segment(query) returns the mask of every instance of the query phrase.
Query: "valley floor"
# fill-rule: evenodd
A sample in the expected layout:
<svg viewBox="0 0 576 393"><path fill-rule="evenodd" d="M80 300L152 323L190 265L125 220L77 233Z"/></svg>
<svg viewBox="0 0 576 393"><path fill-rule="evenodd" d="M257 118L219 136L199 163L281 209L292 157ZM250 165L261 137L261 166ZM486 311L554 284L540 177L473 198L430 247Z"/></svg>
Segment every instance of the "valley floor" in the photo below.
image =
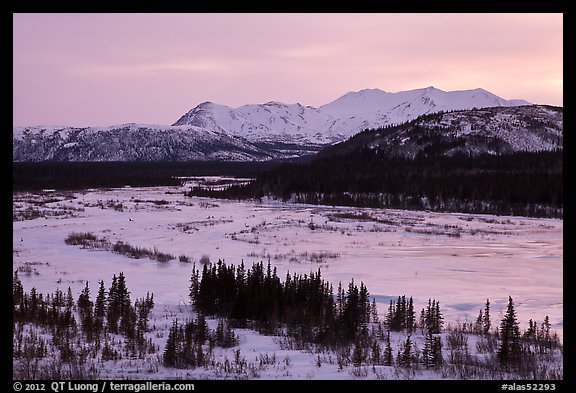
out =
<svg viewBox="0 0 576 393"><path fill-rule="evenodd" d="M35 287L39 293L52 293L58 288L64 292L70 287L76 299L88 280L94 296L100 279L109 285L112 275L124 272L132 299L143 297L149 292L154 293L155 306L150 319L151 335L159 350L142 360L107 361L99 365L99 378L162 379L222 379L226 378L295 379L417 379L458 378L454 375L441 375L425 369L410 374L396 367L339 368L334 354L284 348L277 338L260 335L248 329L235 329L240 341L237 347L215 350L215 364L245 360L246 369L233 371L223 368L183 370L164 368L161 357L172 320L192 319L195 315L188 297L192 264L208 257L213 263L220 259L235 265L270 261L282 280L287 272L306 273L320 269L323 278L334 285L363 282L377 303L380 320L384 318L389 302L401 295L412 296L417 314L432 298L440 301L446 328L455 328L465 322L474 322L487 299L491 301L493 326L498 325L506 309L509 296L513 297L521 329L526 329L530 318L540 324L548 314L554 331L563 336L563 221L556 219L535 219L512 217L297 205L268 202L244 202L184 197L187 187L148 188L97 189L77 192L14 193L13 198L13 270L17 270L25 290ZM167 262L129 258L125 255L67 245L64 241L70 233L93 233L99 238L171 254L176 258ZM398 350L406 335L398 331L392 337L394 351ZM469 345L472 350L478 338L471 335ZM218 321L210 319L209 326L214 329ZM422 348L423 336L415 341Z"/></svg>

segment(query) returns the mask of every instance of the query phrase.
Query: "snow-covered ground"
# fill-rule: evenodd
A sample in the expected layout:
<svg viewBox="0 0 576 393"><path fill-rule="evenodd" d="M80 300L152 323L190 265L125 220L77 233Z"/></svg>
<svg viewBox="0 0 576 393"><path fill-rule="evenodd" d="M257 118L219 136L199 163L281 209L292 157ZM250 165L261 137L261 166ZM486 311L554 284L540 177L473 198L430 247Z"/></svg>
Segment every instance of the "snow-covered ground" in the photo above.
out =
<svg viewBox="0 0 576 393"><path fill-rule="evenodd" d="M133 300L154 292L155 306L150 324L163 324L168 330L175 315L182 321L193 317L188 298L191 264L178 261L178 256L185 255L198 266L203 255L237 265L243 260L247 267L255 262L271 260L282 280L288 272L307 273L321 269L322 276L337 288L339 282L346 286L352 278L358 285L362 281L376 300L380 317L384 317L390 300L402 295L413 296L417 316L430 298L439 301L446 325L475 320L486 299L490 299L493 326L498 324L505 310L509 295L513 298L521 329L526 329L529 318L541 323L548 314L553 330L563 337L563 221L556 219L535 219L512 217L297 205L277 203L241 202L185 197L183 187L163 188L126 188L64 193L50 191L39 194L25 193L13 194L13 270L17 269L25 291L35 287L40 293L53 293L58 287L65 292L70 286L76 298L88 280L94 297L99 279L109 286L112 275L123 271ZM241 344L221 355L232 361L237 348L249 362L269 364L260 373L259 378L352 378L351 374L339 371L334 359L321 359L322 367L317 367L318 355L294 350L282 350L273 337L260 336L248 330L237 330ZM131 245L173 254L177 259L167 262L128 258L123 255L66 245L64 240L71 232L89 232L113 242L120 240ZM161 366L149 365L150 373L140 377L162 378L215 377L202 370L173 370L171 374ZM259 356L275 355L275 363ZM396 347L403 338L398 335Z"/></svg>

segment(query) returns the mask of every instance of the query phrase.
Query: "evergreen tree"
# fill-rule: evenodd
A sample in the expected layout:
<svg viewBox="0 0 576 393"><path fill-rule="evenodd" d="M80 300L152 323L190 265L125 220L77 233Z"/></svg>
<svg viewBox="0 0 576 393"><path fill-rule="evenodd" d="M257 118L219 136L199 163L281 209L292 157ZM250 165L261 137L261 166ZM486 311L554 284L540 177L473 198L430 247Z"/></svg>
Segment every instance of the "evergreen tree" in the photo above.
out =
<svg viewBox="0 0 576 393"><path fill-rule="evenodd" d="M377 308L375 300L375 298L372 299L371 310L371 319L372 323L379 323L379 320Z"/></svg>
<svg viewBox="0 0 576 393"><path fill-rule="evenodd" d="M440 366L442 362L441 341L440 337L432 334L431 331L428 331L425 337L424 347L422 351L422 361L424 365L428 368L432 368Z"/></svg>
<svg viewBox="0 0 576 393"><path fill-rule="evenodd" d="M169 333L163 355L163 363L165 367L178 367L178 323L175 319Z"/></svg>
<svg viewBox="0 0 576 393"><path fill-rule="evenodd" d="M386 315L386 324L390 330L396 330L392 328L394 328L395 320L395 307L392 298L389 302L388 311Z"/></svg>
<svg viewBox="0 0 576 393"><path fill-rule="evenodd" d="M153 294L151 295L148 291L146 297L146 298L137 299L134 305L134 309L136 313L137 319L136 326L139 332L143 333L147 331L148 320L149 314L153 307L154 307Z"/></svg>
<svg viewBox="0 0 576 393"><path fill-rule="evenodd" d="M195 261L192 267L191 279L190 277L189 297L192 304L196 304L199 288L199 272L196 268Z"/></svg>
<svg viewBox="0 0 576 393"><path fill-rule="evenodd" d="M552 338L550 333L551 329L551 326L548 315L546 315L543 322L541 326L541 333L540 335L541 339L544 343L544 347L547 351L548 350L552 348Z"/></svg>
<svg viewBox="0 0 576 393"><path fill-rule="evenodd" d="M19 278L17 269L14 271L13 280L13 305L15 306L21 304L23 300L24 295L24 291L23 286Z"/></svg>
<svg viewBox="0 0 576 393"><path fill-rule="evenodd" d="M433 336L432 334L429 330L426 334L425 339L424 346L422 350L422 363L428 368L433 367L433 363L432 359L433 357L432 353L433 341Z"/></svg>
<svg viewBox="0 0 576 393"><path fill-rule="evenodd" d="M477 334L482 334L484 330L483 313L481 309L479 312L479 314L474 325L474 333Z"/></svg>
<svg viewBox="0 0 576 393"><path fill-rule="evenodd" d="M118 278L114 273L110 287L108 291L107 304L106 311L107 309L107 316L108 330L113 333L117 333L118 329L118 322L120 318L120 314L118 296Z"/></svg>
<svg viewBox="0 0 576 393"><path fill-rule="evenodd" d="M371 314L371 308L369 296L369 292L363 282L361 282L359 293L359 323L362 324L369 323Z"/></svg>
<svg viewBox="0 0 576 393"><path fill-rule="evenodd" d="M120 318L120 328L126 331L129 323L131 310L131 306L130 293L127 288L126 281L125 277L123 272L120 272L118 277L117 292L116 300Z"/></svg>
<svg viewBox="0 0 576 393"><path fill-rule="evenodd" d="M412 346L413 346L410 335L408 335L404 344L403 343L403 348L399 355L397 360L399 365L402 367L408 368L411 367L413 358L413 350Z"/></svg>
<svg viewBox="0 0 576 393"><path fill-rule="evenodd" d="M24 290L21 282L18 276L18 271L15 269L13 279L13 325L18 320L24 316Z"/></svg>
<svg viewBox="0 0 576 393"><path fill-rule="evenodd" d="M92 309L93 303L90 297L90 291L88 282L87 281L84 288L80 294L77 303L79 313L82 318L86 318L88 315L92 316Z"/></svg>
<svg viewBox="0 0 576 393"><path fill-rule="evenodd" d="M381 364L382 359L380 346L377 340L374 340L372 345L371 348L371 360L373 365L377 365Z"/></svg>
<svg viewBox="0 0 576 393"><path fill-rule="evenodd" d="M90 297L90 291L88 282L86 282L85 287L81 292L78 299L77 304L81 322L82 328L87 335L88 340L92 339L94 333L93 314L93 303Z"/></svg>
<svg viewBox="0 0 576 393"><path fill-rule="evenodd" d="M419 325L422 333L424 333L425 329L427 329L427 325L426 312L425 308L422 308L421 311L419 319Z"/></svg>
<svg viewBox="0 0 576 393"><path fill-rule="evenodd" d="M543 322L541 326L542 338L543 336L544 341L548 342L551 338L550 334L551 328L551 326L548 315L546 315Z"/></svg>
<svg viewBox="0 0 576 393"><path fill-rule="evenodd" d="M408 333L412 333L415 329L416 325L416 320L412 295L409 299L406 312L406 329Z"/></svg>
<svg viewBox="0 0 576 393"><path fill-rule="evenodd" d="M344 333L344 337L347 339L352 339L356 333L360 323L360 306L358 286L354 285L354 281L353 278L349 285L348 290L346 294L346 300L344 309L343 313Z"/></svg>
<svg viewBox="0 0 576 393"><path fill-rule="evenodd" d="M236 269L236 296L233 303L231 314L231 318L235 320L236 325L241 327L245 326L246 322L247 314L247 302L248 302L246 290L246 271L245 266L243 260L240 265ZM289 273L287 273L287 278L289 278Z"/></svg>
<svg viewBox="0 0 576 393"><path fill-rule="evenodd" d="M360 343L357 343L354 347L353 353L352 356L352 362L355 367L358 367L362 365L363 355L362 347Z"/></svg>
<svg viewBox="0 0 576 393"><path fill-rule="evenodd" d="M67 293L65 301L66 310L71 312L74 306L74 300L71 289L72 288L68 287Z"/></svg>
<svg viewBox="0 0 576 393"><path fill-rule="evenodd" d="M434 313L434 317L435 323L434 327L435 333L440 333L442 329L443 325L443 317L441 312L440 311L439 301L436 301Z"/></svg>
<svg viewBox="0 0 576 393"><path fill-rule="evenodd" d="M443 318L439 306L439 302L434 299L434 300L429 299L427 309L426 307L424 318L425 325L427 330L432 332L434 334L440 334L443 324Z"/></svg>
<svg viewBox="0 0 576 393"><path fill-rule="evenodd" d="M393 365L394 361L391 347L390 336L390 332L388 332L386 336L385 343L385 347L383 357L383 364L387 366L389 366Z"/></svg>
<svg viewBox="0 0 576 393"><path fill-rule="evenodd" d="M345 301L345 294L341 282L339 282L337 291L336 304L336 315L337 319L341 320L343 316L344 307Z"/></svg>
<svg viewBox="0 0 576 393"><path fill-rule="evenodd" d="M489 299L487 299L485 305L483 317L483 334L487 336L490 332L491 325L490 312L490 303Z"/></svg>
<svg viewBox="0 0 576 393"><path fill-rule="evenodd" d="M106 314L106 293L103 279L99 283L99 288L94 307L94 317L95 323L100 330L103 325Z"/></svg>
<svg viewBox="0 0 576 393"><path fill-rule="evenodd" d="M497 354L499 360L502 364L509 365L517 365L520 357L520 345L519 341L520 335L517 319L512 297L510 295L506 313L500 324L500 336L501 342Z"/></svg>
<svg viewBox="0 0 576 393"><path fill-rule="evenodd" d="M531 319L530 318L528 328L524 334L524 337L528 339L535 339L536 337L537 330L536 329L536 323Z"/></svg>

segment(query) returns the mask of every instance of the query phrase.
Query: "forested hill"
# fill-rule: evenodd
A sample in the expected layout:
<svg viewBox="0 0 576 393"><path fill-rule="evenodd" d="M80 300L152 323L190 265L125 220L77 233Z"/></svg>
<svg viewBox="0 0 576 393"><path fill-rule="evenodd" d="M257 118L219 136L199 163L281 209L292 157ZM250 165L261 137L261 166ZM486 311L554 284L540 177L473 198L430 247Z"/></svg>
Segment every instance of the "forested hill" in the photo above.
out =
<svg viewBox="0 0 576 393"><path fill-rule="evenodd" d="M232 198L257 198L270 197L299 203L384 208L391 208L546 217L563 217L563 108L530 104L529 106L482 108L425 115L404 124L365 131L343 142L322 150L310 164L285 165L259 175L256 180L246 186L230 188L220 193L208 192L200 189L192 190L190 194Z"/></svg>
<svg viewBox="0 0 576 393"><path fill-rule="evenodd" d="M346 141L327 148L317 154L319 158L356 153L362 150L370 150L378 153L384 157L404 157L413 158L417 156L436 157L462 154L470 156L474 156L485 153L494 154L504 154L521 151L535 152L563 149L563 108L540 105L528 105L511 107L496 107L446 112L424 115L403 124L368 130L358 134Z"/></svg>
<svg viewBox="0 0 576 393"><path fill-rule="evenodd" d="M448 157L384 158L375 151L365 150L357 153L317 160L309 164L285 165L261 174L251 183L245 186L233 186L221 192L192 189L189 195L194 195L242 199L270 197L300 203L379 208L390 208L540 217L563 217L563 155L561 150L546 152L520 152L501 155L482 154L474 157L460 154Z"/></svg>

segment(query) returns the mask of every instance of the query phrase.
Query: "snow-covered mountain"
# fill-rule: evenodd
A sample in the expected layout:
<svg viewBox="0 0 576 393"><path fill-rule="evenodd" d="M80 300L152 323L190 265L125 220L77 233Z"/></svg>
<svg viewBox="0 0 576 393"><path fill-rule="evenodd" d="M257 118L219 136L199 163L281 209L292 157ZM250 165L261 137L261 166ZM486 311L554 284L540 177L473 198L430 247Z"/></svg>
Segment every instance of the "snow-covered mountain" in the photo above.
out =
<svg viewBox="0 0 576 393"><path fill-rule="evenodd" d="M43 161L47 160L62 161L157 161L218 160L240 161L253 160L267 160L277 157L269 151L258 147L244 139L221 132L208 130L192 126L165 126L132 123L107 127L91 127L83 128L46 126L28 127L17 127L13 129L13 161Z"/></svg>
<svg viewBox="0 0 576 393"><path fill-rule="evenodd" d="M344 142L328 147L320 153L318 157L327 157L335 155L344 155L369 149L386 156L399 156L412 158L419 154L429 156L449 156L460 153L472 156L483 153L500 154L522 151L530 152L555 150L563 148L563 108L540 105L529 105L513 107L493 107L422 115L410 122L395 126L362 132Z"/></svg>
<svg viewBox="0 0 576 393"><path fill-rule="evenodd" d="M234 135L243 137L254 142L274 142L308 144L327 144L341 141L363 130L409 121L421 115L434 112L488 107L530 105L526 100L505 100L483 89L478 89L446 92L433 87L392 93L376 89L366 89L356 92L350 92L332 102L317 108L295 104L289 105L277 102L270 102L258 105L246 105L234 108L207 102L200 104L181 117L174 125L192 125L214 131L221 131Z"/></svg>
<svg viewBox="0 0 576 393"><path fill-rule="evenodd" d="M235 109L206 101L192 109L171 126L152 125L131 123L106 127L87 127L83 128L46 126L18 127L13 128L13 161L156 161L213 160L248 161L298 157L316 153L323 147L346 140L364 130L404 123L425 114L474 108L497 107L511 107L531 104L522 100L505 100L483 89L452 91L447 92L431 87L426 88L392 93L376 89L368 89L348 93L332 102L316 108L299 104L286 104L278 102L244 105Z"/></svg>

